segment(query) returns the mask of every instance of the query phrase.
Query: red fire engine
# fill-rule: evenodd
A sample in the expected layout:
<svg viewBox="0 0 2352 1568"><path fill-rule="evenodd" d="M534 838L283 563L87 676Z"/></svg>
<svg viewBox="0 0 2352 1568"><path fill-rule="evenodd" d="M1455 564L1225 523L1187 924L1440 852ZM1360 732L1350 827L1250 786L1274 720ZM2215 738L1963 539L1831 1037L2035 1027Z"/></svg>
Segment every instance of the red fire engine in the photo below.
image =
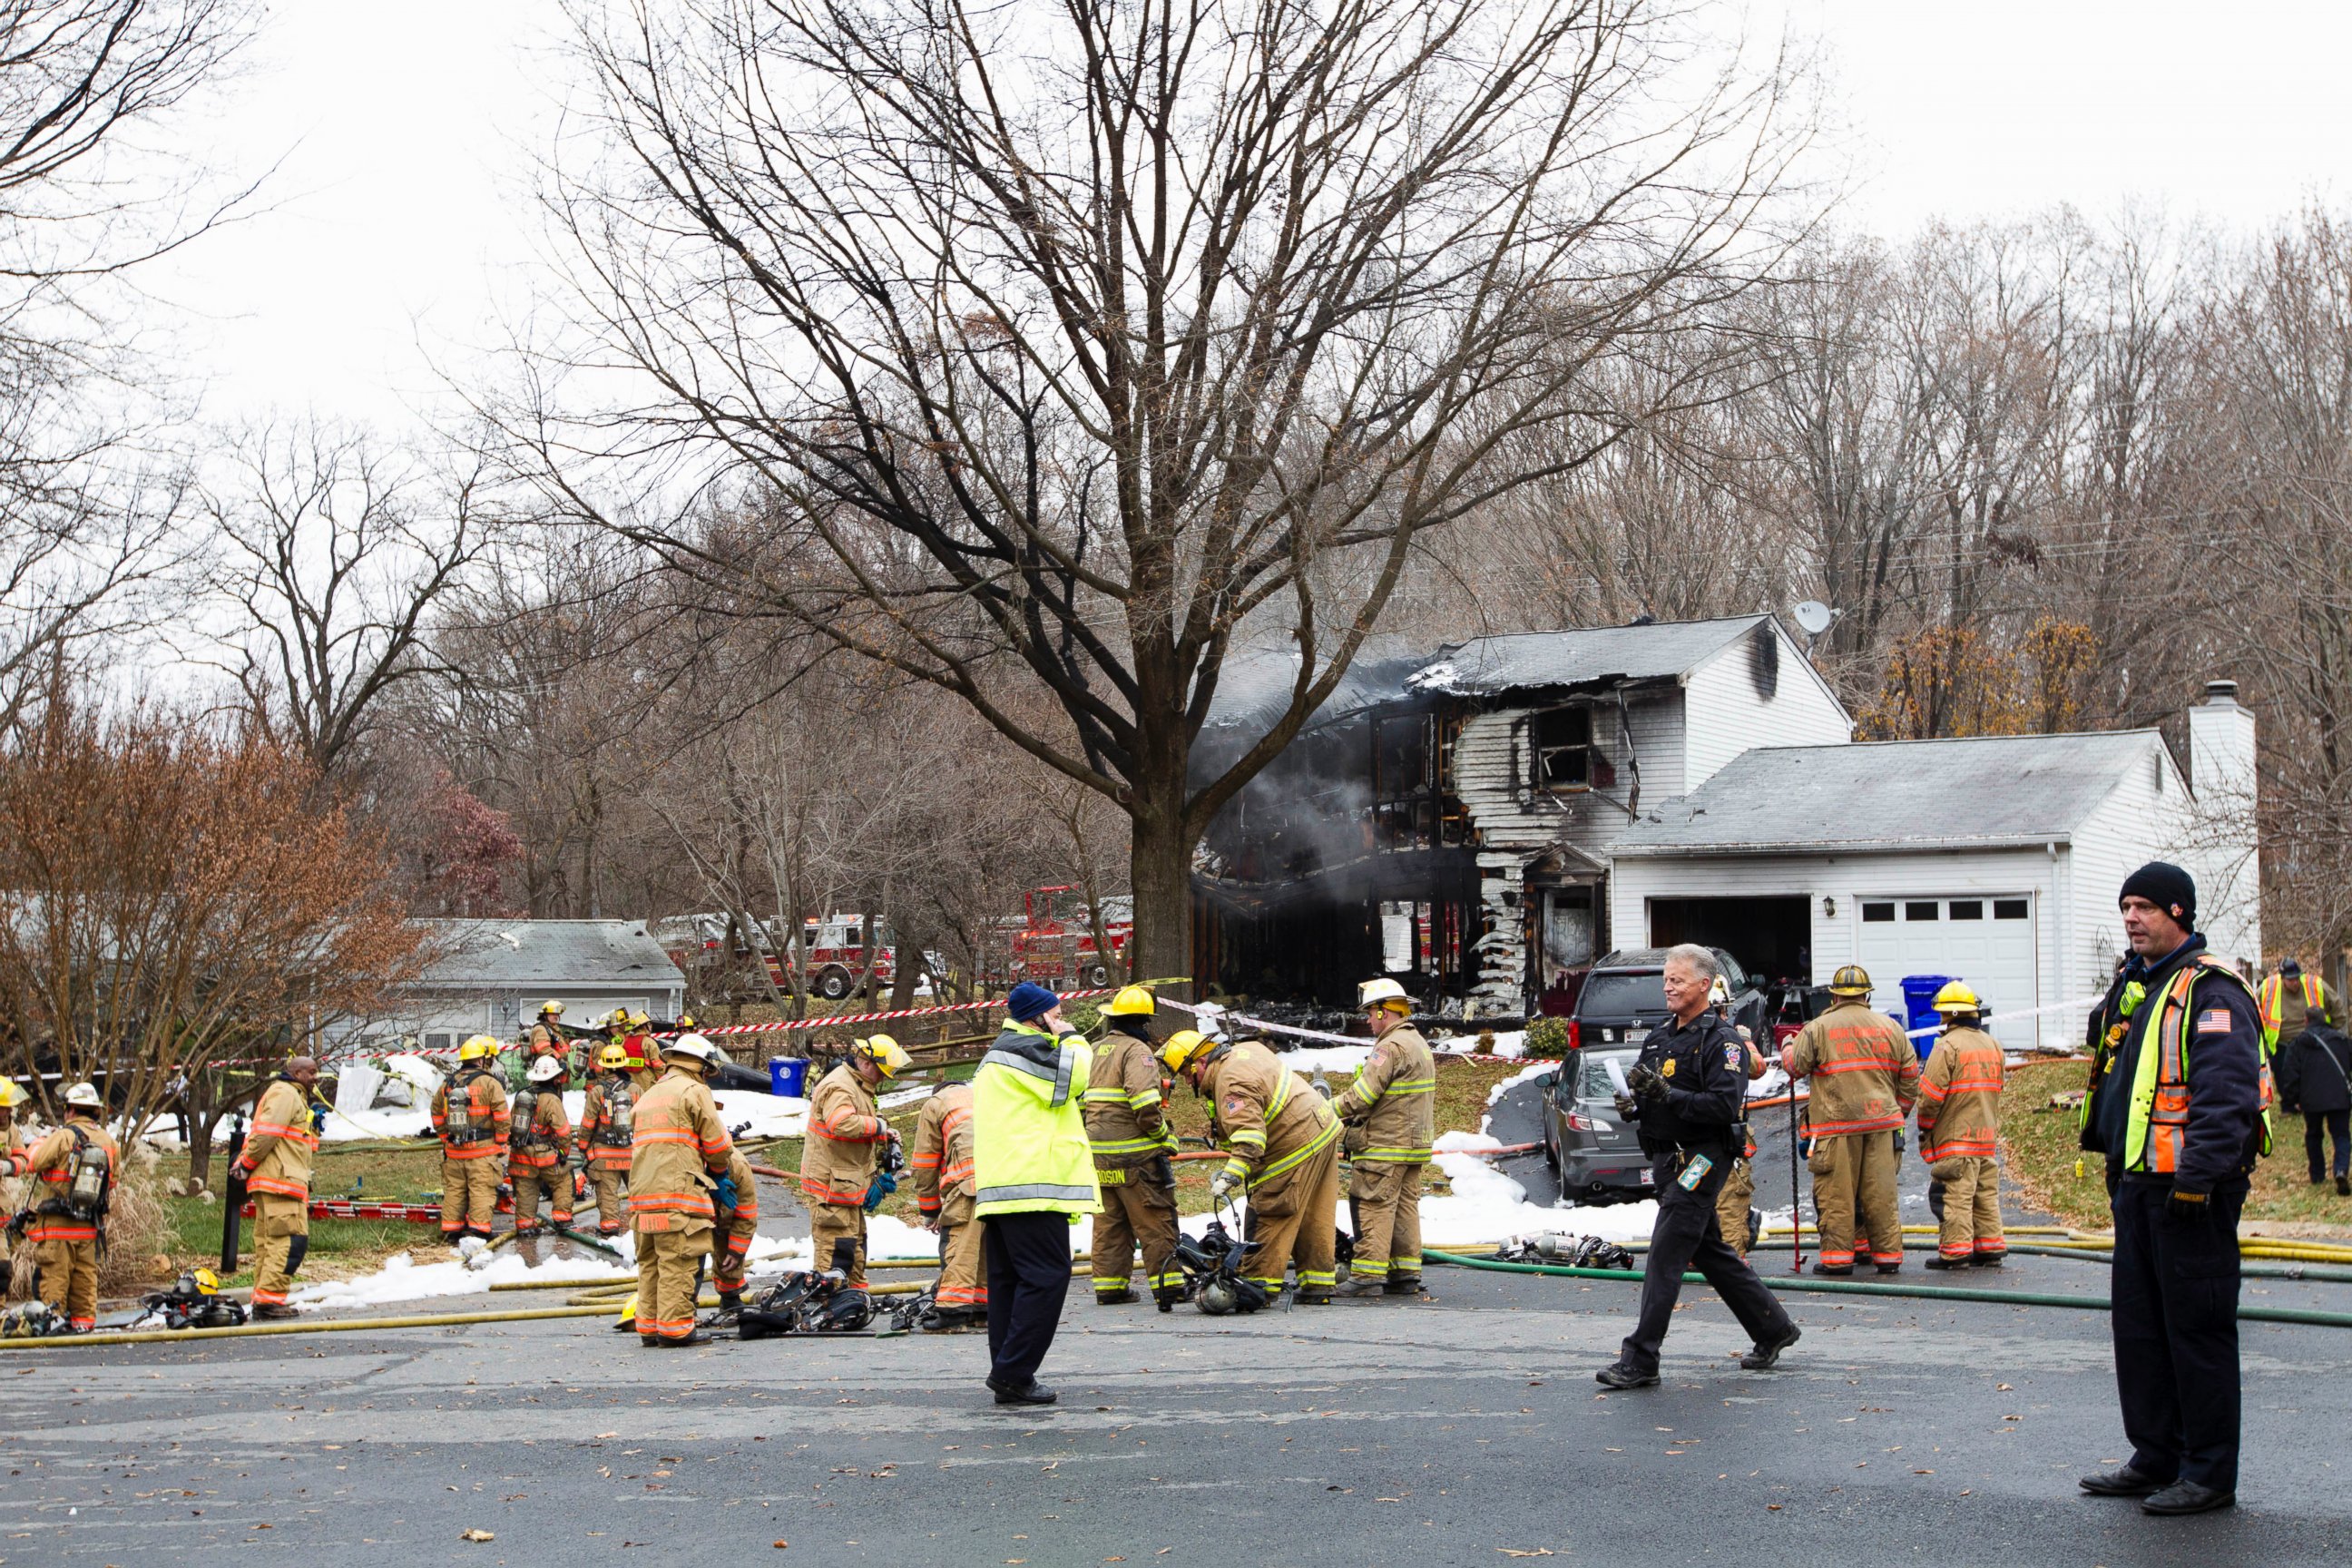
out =
<svg viewBox="0 0 2352 1568"><path fill-rule="evenodd" d="M1131 897L1116 896L1101 900L1103 932L1110 946L1110 963L1105 963L1090 922L1087 903L1079 888L1066 885L1034 889L1024 895L1025 921L1012 935L1011 969L1013 977L1046 984L1069 983L1087 987L1101 987L1126 972L1126 952L1133 933L1133 905Z"/></svg>

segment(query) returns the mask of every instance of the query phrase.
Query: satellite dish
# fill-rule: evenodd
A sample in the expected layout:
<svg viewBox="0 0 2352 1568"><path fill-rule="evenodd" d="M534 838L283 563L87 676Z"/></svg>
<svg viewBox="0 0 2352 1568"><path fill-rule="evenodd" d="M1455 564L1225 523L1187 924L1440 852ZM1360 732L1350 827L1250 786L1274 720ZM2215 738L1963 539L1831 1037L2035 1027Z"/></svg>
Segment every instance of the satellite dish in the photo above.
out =
<svg viewBox="0 0 2352 1568"><path fill-rule="evenodd" d="M1814 600L1806 600L1796 605L1791 611L1792 617L1800 628L1810 637L1817 637L1828 629L1836 618L1838 613L1823 603Z"/></svg>

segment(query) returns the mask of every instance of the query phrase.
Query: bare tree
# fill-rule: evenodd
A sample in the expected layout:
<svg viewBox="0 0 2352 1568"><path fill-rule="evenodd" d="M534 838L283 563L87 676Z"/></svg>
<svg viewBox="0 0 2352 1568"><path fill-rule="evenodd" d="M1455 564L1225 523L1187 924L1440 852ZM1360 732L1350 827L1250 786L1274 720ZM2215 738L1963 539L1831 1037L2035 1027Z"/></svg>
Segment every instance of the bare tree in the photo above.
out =
<svg viewBox="0 0 2352 1568"><path fill-rule="evenodd" d="M235 1060L255 1079L260 1064L317 1043L320 1031L362 1014L421 967L420 935L393 893L385 855L341 806L320 804L308 761L250 732L220 736L184 716L146 710L109 721L68 692L51 694L36 717L10 731L0 763L0 1059L44 1095L77 1079L95 1080L138 1137L166 1100ZM193 1093L193 1173L202 1174L214 1101Z"/></svg>
<svg viewBox="0 0 2352 1568"><path fill-rule="evenodd" d="M187 151L175 114L198 89L224 75L256 12L249 0L0 0L0 717L13 717L51 654L115 639L144 616L125 596L173 566L188 490L183 467L158 426L149 376L134 376L125 363L126 332L110 319L110 284L143 262L196 238L235 211L250 188L207 199L208 173Z"/></svg>
<svg viewBox="0 0 2352 1568"><path fill-rule="evenodd" d="M1638 349L1748 280L1766 257L1750 224L1802 135L1783 116L1781 64L1698 66L1680 15L1633 0L1209 5L814 0L641 1L581 28L614 157L555 193L600 339L593 353L651 378L647 402L575 424L542 406L507 411L507 424L564 504L849 648L954 692L1032 756L1116 802L1129 816L1142 967L1187 971L1190 854L1209 817L1291 739L1350 663L1394 591L1416 539L1534 477L1505 454L1527 432L1576 417L1596 363ZM1186 777L1228 647L1252 626L1297 655L1292 699L1269 730L1213 779ZM732 488L773 516L753 574L609 481L667 457L665 479ZM1543 472L1587 461L1642 411L1611 409ZM1043 691L1055 713L1051 731L1023 721L1023 695Z"/></svg>
<svg viewBox="0 0 2352 1568"><path fill-rule="evenodd" d="M232 444L228 477L205 502L224 555L213 573L215 589L237 610L234 633L242 660L234 672L250 711L274 733L281 732L331 780L356 753L398 686L437 672L426 634L430 620L461 584L463 574L497 537L498 521L482 507L478 468L439 475L405 451L388 451L363 432L311 420L289 426L260 428Z"/></svg>

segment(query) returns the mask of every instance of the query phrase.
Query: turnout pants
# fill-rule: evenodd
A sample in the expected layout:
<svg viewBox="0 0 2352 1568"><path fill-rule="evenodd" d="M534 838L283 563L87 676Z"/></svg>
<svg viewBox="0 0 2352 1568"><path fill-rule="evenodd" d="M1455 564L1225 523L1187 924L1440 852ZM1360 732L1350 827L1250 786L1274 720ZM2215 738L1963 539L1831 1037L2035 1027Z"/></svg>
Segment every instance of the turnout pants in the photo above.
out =
<svg viewBox="0 0 2352 1568"><path fill-rule="evenodd" d="M1748 1225L1755 1187L1750 1161L1743 1157L1735 1161L1717 1198L1717 1214L1718 1230L1725 1243L1744 1259L1749 1251Z"/></svg>
<svg viewBox="0 0 2352 1568"><path fill-rule="evenodd" d="M1181 1297L1184 1279L1173 1258L1178 1236L1178 1218L1172 1163L1164 1156L1137 1167L1096 1170L1103 1208L1094 1218L1091 1254L1093 1287L1097 1298L1118 1294L1132 1287L1130 1267L1139 1250L1146 1282L1155 1299L1176 1300Z"/></svg>
<svg viewBox="0 0 2352 1568"><path fill-rule="evenodd" d="M541 1192L546 1192L551 1201L552 1225L565 1228L572 1225L573 1191L570 1166L561 1164L550 1167L513 1166L509 1173L514 1198L514 1215L516 1231L527 1234L539 1228L539 1202Z"/></svg>
<svg viewBox="0 0 2352 1568"><path fill-rule="evenodd" d="M1897 1187L1897 1164L1893 1129L1866 1133L1849 1133L1816 1139L1809 1163L1813 1174L1821 1264L1833 1268L1852 1267L1857 1258L1855 1224L1858 1208L1870 1245L1866 1256L1880 1267L1899 1267L1903 1258Z"/></svg>
<svg viewBox="0 0 2352 1568"><path fill-rule="evenodd" d="M847 1280L850 1288L866 1289L866 1214L861 1205L835 1205L812 1201L808 1202L814 1251L812 1268L820 1271L831 1267L835 1240L844 1237L855 1238L856 1247Z"/></svg>
<svg viewBox="0 0 2352 1568"><path fill-rule="evenodd" d="M934 1293L935 1305L940 1311L973 1311L984 1310L990 1296L983 1277L985 1269L984 1223L972 1217L970 1199L944 1204L938 1220L941 1270Z"/></svg>
<svg viewBox="0 0 2352 1568"><path fill-rule="evenodd" d="M473 1158L460 1159L445 1155L442 1170L441 1227L445 1239L457 1240L467 1234L488 1237L493 1233L499 1171L498 1161L488 1153Z"/></svg>
<svg viewBox="0 0 2352 1568"><path fill-rule="evenodd" d="M1339 1141L1335 1138L1323 1150L1272 1180L1248 1188L1245 1238L1256 1244L1241 1263L1248 1277L1277 1295L1283 1287L1286 1263L1295 1263L1298 1290L1328 1292L1336 1281L1336 1208L1339 1197Z"/></svg>
<svg viewBox="0 0 2352 1568"><path fill-rule="evenodd" d="M639 1231L636 1237L638 1270L635 1322L641 1339L681 1339L694 1331L697 1321L697 1297L703 1257L712 1249L714 1232L708 1221L700 1221L696 1228L652 1232Z"/></svg>
<svg viewBox="0 0 2352 1568"><path fill-rule="evenodd" d="M2332 1135L2335 1143L2332 1173L2339 1178L2352 1173L2352 1109L2322 1112L2305 1111L2305 1145L2310 1180L2315 1184L2324 1180L2323 1165L2327 1136Z"/></svg>
<svg viewBox="0 0 2352 1568"><path fill-rule="evenodd" d="M609 1236L620 1234L628 1227L625 1201L626 1172L593 1162L588 1172L597 1209L599 1235Z"/></svg>
<svg viewBox="0 0 2352 1568"><path fill-rule="evenodd" d="M283 1304L307 1249L308 1227L307 1199L278 1194L253 1194L256 1270L251 1300L254 1306Z"/></svg>
<svg viewBox="0 0 2352 1568"><path fill-rule="evenodd" d="M1717 1204L1727 1175L1728 1155L1717 1155L1694 1192L1679 1185L1686 1157L1672 1152L1653 1157L1658 1210L1646 1261L1636 1328L1622 1343L1622 1363L1653 1374L1658 1370L1660 1350L1679 1295L1685 1268L1696 1268L1732 1311L1750 1338L1759 1343L1784 1335L1791 1322L1786 1312L1741 1257L1724 1241L1717 1216Z"/></svg>
<svg viewBox="0 0 2352 1568"><path fill-rule="evenodd" d="M2249 1186L2243 1178L2222 1184L2209 1196L2206 1216L2181 1221L2168 1215L2169 1180L2124 1178L2111 1187L2116 1236L2112 1279L2112 1324L2123 1426L2133 1448L2128 1464L2158 1483L2185 1479L2225 1492L2234 1491L2238 1475L2241 1425L2241 1381L2237 1320L2240 1272L2237 1226Z"/></svg>
<svg viewBox="0 0 2352 1568"><path fill-rule="evenodd" d="M1980 1156L1948 1156L1930 1165L1931 1200L1940 1192L1940 1207L1933 1203L1939 1223L1938 1255L1947 1259L1961 1260L1976 1257L1998 1258L2006 1255L1999 1204L1999 1165L1995 1158Z"/></svg>
<svg viewBox="0 0 2352 1568"><path fill-rule="evenodd" d="M756 1237L757 1222L729 1212L723 1224L714 1229L712 1276L714 1286L721 1292L737 1292L741 1289L747 1273L749 1247Z"/></svg>
<svg viewBox="0 0 2352 1568"><path fill-rule="evenodd" d="M94 1239L47 1238L38 1242L36 1252L40 1299L53 1310L67 1314L74 1330L85 1331L94 1327L98 1299L99 1242Z"/></svg>
<svg viewBox="0 0 2352 1568"><path fill-rule="evenodd" d="M1417 1279L1422 1272L1419 1206L1425 1167L1422 1163L1368 1162L1359 1159L1352 1166L1349 1194L1354 1207L1355 1230L1350 1272L1357 1277L1373 1279Z"/></svg>
<svg viewBox="0 0 2352 1568"><path fill-rule="evenodd" d="M999 1388L1020 1388L1033 1382L1056 1332L1071 1279L1070 1218L1059 1210L995 1215L982 1224L987 1278L987 1315L992 1364L989 1384Z"/></svg>

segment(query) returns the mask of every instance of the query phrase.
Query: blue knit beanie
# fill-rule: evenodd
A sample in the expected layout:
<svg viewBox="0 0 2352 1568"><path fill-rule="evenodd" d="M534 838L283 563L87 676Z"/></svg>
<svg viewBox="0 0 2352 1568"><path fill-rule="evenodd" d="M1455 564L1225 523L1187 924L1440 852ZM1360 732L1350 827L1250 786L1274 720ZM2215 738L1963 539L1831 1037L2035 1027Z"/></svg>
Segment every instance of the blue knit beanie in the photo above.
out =
<svg viewBox="0 0 2352 1568"><path fill-rule="evenodd" d="M1024 981L1014 985L1009 995L1007 1005L1010 1015L1017 1022L1029 1024L1059 1005L1060 998L1045 986Z"/></svg>

